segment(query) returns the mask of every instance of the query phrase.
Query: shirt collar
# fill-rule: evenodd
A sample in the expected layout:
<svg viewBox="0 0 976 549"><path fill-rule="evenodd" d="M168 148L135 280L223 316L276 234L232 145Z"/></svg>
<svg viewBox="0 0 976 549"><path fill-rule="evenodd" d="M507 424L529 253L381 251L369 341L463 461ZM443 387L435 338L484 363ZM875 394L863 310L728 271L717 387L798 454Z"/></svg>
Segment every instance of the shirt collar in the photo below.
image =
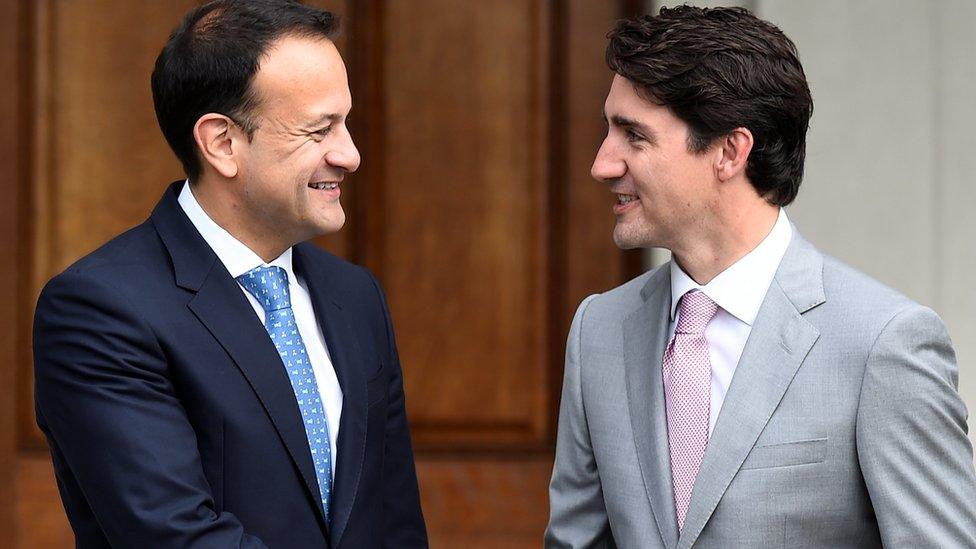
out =
<svg viewBox="0 0 976 549"><path fill-rule="evenodd" d="M232 277L236 278L259 266L275 266L282 267L287 273L290 281L295 281L292 264L292 248L290 247L276 259L267 264L253 251L216 223L206 212L194 197L191 186L187 180L178 196L178 202L192 223L230 273Z"/></svg>
<svg viewBox="0 0 976 549"><path fill-rule="evenodd" d="M670 266L672 299L670 317L673 322L680 298L689 291L697 289L703 292L720 307L746 324L751 326L754 322L769 286L792 238L792 228L784 209L780 208L777 220L769 234L750 252L720 273L707 284L703 286L698 284L673 261Z"/></svg>

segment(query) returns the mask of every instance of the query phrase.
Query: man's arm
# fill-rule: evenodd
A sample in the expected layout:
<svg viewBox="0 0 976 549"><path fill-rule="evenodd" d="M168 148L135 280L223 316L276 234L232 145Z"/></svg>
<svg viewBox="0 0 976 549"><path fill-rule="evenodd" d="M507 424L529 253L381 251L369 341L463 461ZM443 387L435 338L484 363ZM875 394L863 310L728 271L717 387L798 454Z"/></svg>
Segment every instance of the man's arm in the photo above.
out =
<svg viewBox="0 0 976 549"><path fill-rule="evenodd" d="M581 387L581 334L583 319L588 304L596 296L591 296L582 302L573 320L567 344L564 377L558 424L557 442L554 468L550 485L550 520L545 536L545 547L555 549L614 547L603 497L602 488L591 444Z"/></svg>
<svg viewBox="0 0 976 549"><path fill-rule="evenodd" d="M60 482L79 488L85 498L73 500L63 491L69 518L88 514L87 506L112 546L218 547L266 547L258 538L247 535L237 518L229 513L217 513L197 448L197 438L174 391L166 359L149 325L138 316L121 293L92 276L68 272L52 280L43 291L36 308L33 339L37 420L48 437Z"/></svg>
<svg viewBox="0 0 976 549"><path fill-rule="evenodd" d="M942 322L934 312L921 306L912 306L892 318L877 339L867 362L859 404L856 432L859 461L875 512L884 545L890 547L976 547L976 477L974 473L972 448L967 436L966 409L957 391L957 370L950 340Z"/></svg>
<svg viewBox="0 0 976 549"><path fill-rule="evenodd" d="M370 278L382 307L390 361L390 375L389 379L383 481L383 503L384 509L383 546L391 548L424 548L428 546L426 527L422 512L410 434L407 420L401 368L391 319L385 297L375 278L369 273Z"/></svg>

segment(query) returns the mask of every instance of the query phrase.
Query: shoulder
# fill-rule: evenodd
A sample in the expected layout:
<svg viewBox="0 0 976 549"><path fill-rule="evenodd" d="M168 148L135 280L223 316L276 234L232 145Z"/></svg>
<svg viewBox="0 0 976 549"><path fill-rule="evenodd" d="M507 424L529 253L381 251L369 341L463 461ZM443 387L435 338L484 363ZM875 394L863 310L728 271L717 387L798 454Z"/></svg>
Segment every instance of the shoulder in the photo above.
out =
<svg viewBox="0 0 976 549"><path fill-rule="evenodd" d="M323 248L310 242L303 242L295 245L295 249L305 258L316 265L319 269L325 269L333 273L340 275L350 275L354 276L363 274L364 268L349 261L335 255Z"/></svg>
<svg viewBox="0 0 976 549"><path fill-rule="evenodd" d="M825 302L804 315L814 323L836 348L845 350L849 355L868 359L886 354L892 349L907 349L915 347L917 342L927 342L945 348L952 349L943 320L932 310L866 274L832 257L823 255L823 282Z"/></svg>
<svg viewBox="0 0 976 549"><path fill-rule="evenodd" d="M143 223L120 234L70 265L66 270L77 273L92 271L110 270L129 265L145 263L149 256L165 254L165 249L154 228L149 223Z"/></svg>
<svg viewBox="0 0 976 549"><path fill-rule="evenodd" d="M167 269L165 251L155 256L152 248L162 246L152 228L141 225L115 238L90 254L82 258L48 281L38 299L34 316L34 338L35 366L46 364L57 353L78 354L93 350L108 353L126 349L130 346L157 351L151 320L173 302L173 293L162 288L175 288L171 269Z"/></svg>
<svg viewBox="0 0 976 549"><path fill-rule="evenodd" d="M303 264L302 275L309 285L320 285L325 288L331 300L353 317L372 325L385 327L389 315L385 295L376 277L366 268L336 256L314 244L306 242L296 245L295 249L301 258Z"/></svg>
<svg viewBox="0 0 976 549"><path fill-rule="evenodd" d="M923 317L936 316L931 310L870 276L830 256L824 255L823 277L824 289L827 300L838 313L862 326L875 326L879 331L893 320L900 317L912 317L918 315Z"/></svg>
<svg viewBox="0 0 976 549"><path fill-rule="evenodd" d="M134 298L160 287L160 280L173 280L172 270L168 266L168 257L161 241L151 225L143 223L119 235L85 256L79 259L49 281L42 292L42 296L58 291L70 293L74 291L92 292L102 287L106 297L116 296Z"/></svg>
<svg viewBox="0 0 976 549"><path fill-rule="evenodd" d="M311 269L309 269L310 274L326 278L326 283L330 285L330 290L335 296L362 297L357 294L366 293L376 293L379 286L374 275L364 267L339 257L311 242L305 242L295 246L296 251L300 253L303 260L308 262Z"/></svg>
<svg viewBox="0 0 976 549"><path fill-rule="evenodd" d="M587 319L603 320L615 319L619 322L627 314L635 310L652 293L656 291L669 291L670 283L668 264L664 264L644 273L608 291L591 295L581 303L577 316L582 316L585 311Z"/></svg>
<svg viewBox="0 0 976 549"><path fill-rule="evenodd" d="M569 337L571 341L598 341L613 340L620 333L627 318L643 304L654 292L669 291L670 287L668 265L663 265L642 274L619 286L604 292L590 295L580 303L571 325Z"/></svg>
<svg viewBox="0 0 976 549"><path fill-rule="evenodd" d="M894 289L829 255L824 255L823 277L825 290L829 299L836 299L849 303L857 308L890 310L902 308L915 303L910 299Z"/></svg>
<svg viewBox="0 0 976 549"><path fill-rule="evenodd" d="M376 347L391 350L388 361L395 361L395 342L392 329L392 320L385 296L375 276L365 268L338 257L315 245L308 242L296 245L296 252L300 255L304 268L303 275L309 285L323 285L330 299L343 311L346 318L361 337L360 343L375 342Z"/></svg>

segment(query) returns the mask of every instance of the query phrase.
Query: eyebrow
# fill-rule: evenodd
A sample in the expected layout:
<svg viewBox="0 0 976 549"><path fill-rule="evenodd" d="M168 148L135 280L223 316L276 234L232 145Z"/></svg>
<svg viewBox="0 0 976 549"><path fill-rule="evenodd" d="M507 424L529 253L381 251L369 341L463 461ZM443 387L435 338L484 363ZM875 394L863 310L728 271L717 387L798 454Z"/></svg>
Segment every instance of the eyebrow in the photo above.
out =
<svg viewBox="0 0 976 549"><path fill-rule="evenodd" d="M656 134L651 128L638 121L628 118L624 116L615 114L609 117L609 121L615 126L620 127L626 130L634 130L643 135L644 139L652 143L656 142ZM603 121L608 121L605 111L603 113Z"/></svg>

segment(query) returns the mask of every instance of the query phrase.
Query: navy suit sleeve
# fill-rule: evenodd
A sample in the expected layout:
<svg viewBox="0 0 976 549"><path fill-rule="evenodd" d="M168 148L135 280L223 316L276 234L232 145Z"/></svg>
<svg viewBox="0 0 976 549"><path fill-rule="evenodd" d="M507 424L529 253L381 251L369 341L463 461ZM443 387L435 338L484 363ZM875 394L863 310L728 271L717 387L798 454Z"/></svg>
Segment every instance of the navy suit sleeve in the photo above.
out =
<svg viewBox="0 0 976 549"><path fill-rule="evenodd" d="M86 521L79 520L74 524L80 547L103 536L111 546L134 547L265 548L263 542L245 533L239 520L230 513L217 513L207 480L204 475L194 433L174 388L165 356L152 331L132 303L116 289L94 277L69 271L51 281L42 293L35 312L34 337L35 392L38 422L49 440L59 485L78 487L85 497L64 500L68 517L95 517L102 533L80 531Z"/></svg>
<svg viewBox="0 0 976 549"><path fill-rule="evenodd" d="M428 542L425 523L422 513L410 435L406 414L402 375L392 323L385 297L376 279L369 275L381 303L388 348L390 375L388 389L388 413L386 428L383 480L383 544L387 548L428 547Z"/></svg>

